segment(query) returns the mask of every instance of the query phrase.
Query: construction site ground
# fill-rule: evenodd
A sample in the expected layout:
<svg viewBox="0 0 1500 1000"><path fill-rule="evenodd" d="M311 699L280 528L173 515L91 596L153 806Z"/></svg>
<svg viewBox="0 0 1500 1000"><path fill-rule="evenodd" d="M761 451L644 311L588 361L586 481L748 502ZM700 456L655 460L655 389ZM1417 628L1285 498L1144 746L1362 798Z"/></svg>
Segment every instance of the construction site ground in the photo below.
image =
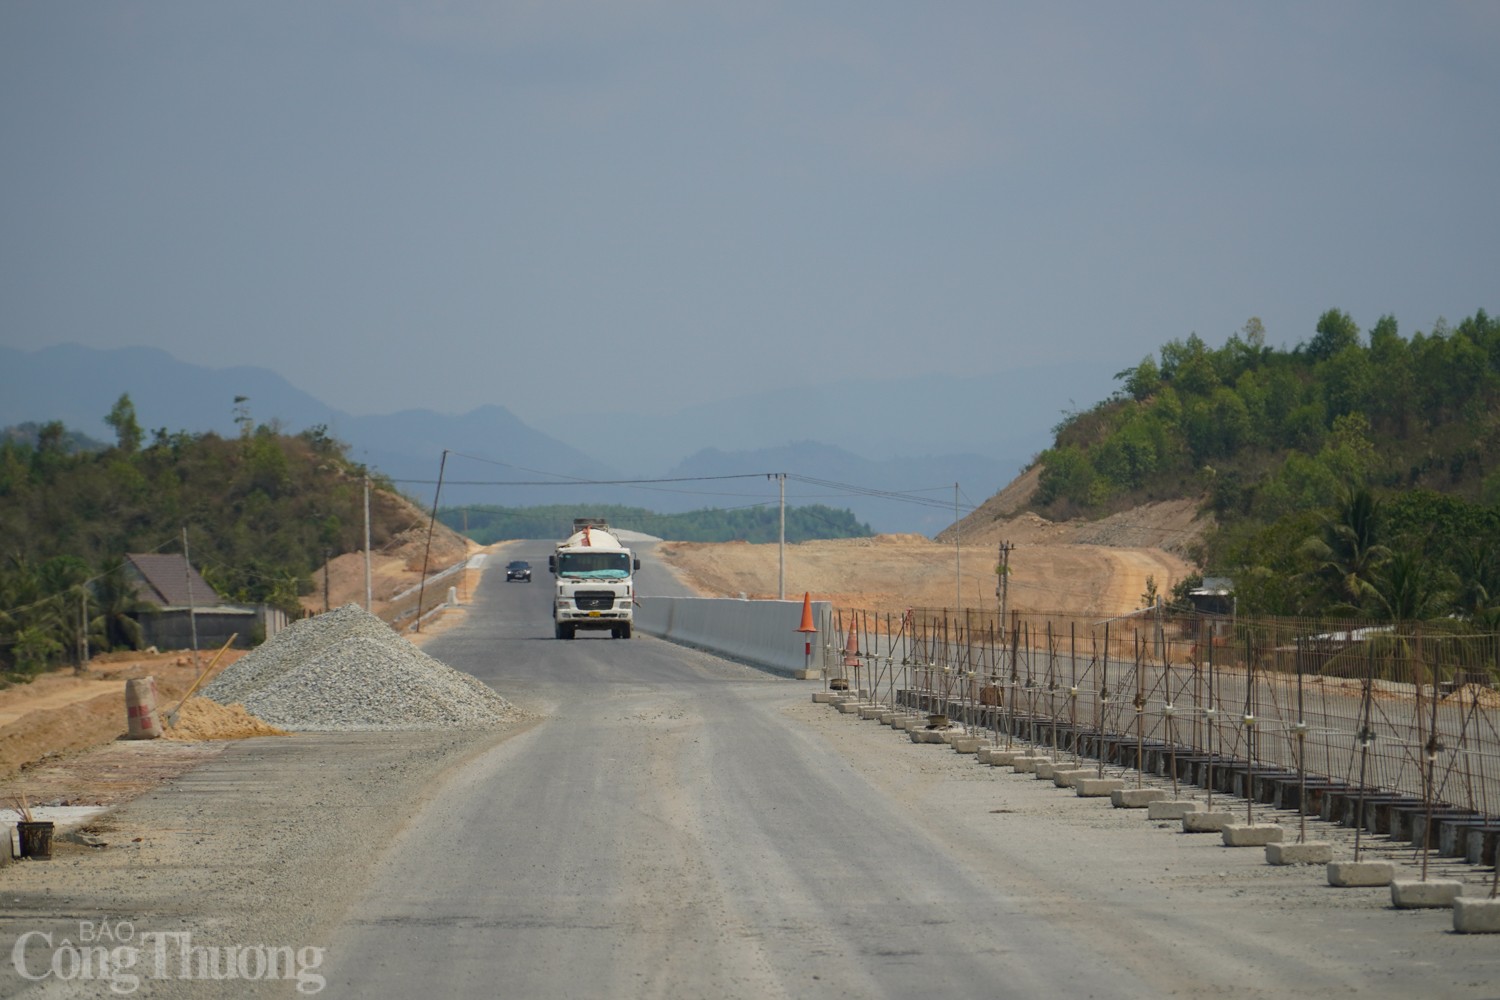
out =
<svg viewBox="0 0 1500 1000"><path fill-rule="evenodd" d="M1194 569L1183 556L1160 545L1179 549L1194 527L1191 505L1176 503L1107 521L1052 524L1029 513L986 523L984 531L972 530L960 547L914 535L882 535L871 538L805 542L786 547L785 588L789 598L808 593L843 610L896 614L913 607L996 606L998 540L1010 540L1008 607L1022 612L1057 611L1104 617L1138 609L1149 576L1163 592ZM125 729L123 690L128 679L155 676L162 709L175 707L217 651L208 650L195 659L190 651L106 654L92 659L85 670L65 669L0 689L0 780L34 799L105 805L169 778L196 757L185 752L156 764L152 755L116 745L93 767L76 757L83 751L119 743ZM781 554L775 544L664 542L656 551L693 588L706 596L776 597ZM414 529L371 558L375 612L390 621L402 595L413 608L424 561L433 569L468 563L502 562L508 543L482 548L449 532L436 534L429 552L425 533ZM310 614L330 608L365 601L365 575L363 554L349 553L331 561L304 603ZM404 633L418 644L458 619L483 570L469 567L444 579L423 597L424 610L444 603L452 586L460 606L424 620L420 631L411 631L412 615L403 620ZM206 726L202 735L230 738L244 734L226 719L221 733ZM245 653L233 648L224 653L215 672Z"/></svg>

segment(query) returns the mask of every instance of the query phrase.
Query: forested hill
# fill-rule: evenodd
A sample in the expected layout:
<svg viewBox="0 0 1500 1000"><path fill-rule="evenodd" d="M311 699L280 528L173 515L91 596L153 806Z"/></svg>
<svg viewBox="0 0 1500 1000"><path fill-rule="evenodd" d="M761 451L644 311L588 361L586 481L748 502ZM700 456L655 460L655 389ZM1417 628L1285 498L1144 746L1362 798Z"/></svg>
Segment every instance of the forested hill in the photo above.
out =
<svg viewBox="0 0 1500 1000"><path fill-rule="evenodd" d="M121 396L106 420L118 435L114 446L82 449L61 423L54 422L0 438L0 679L67 661L73 654L83 607L92 650L129 646L140 640L129 615L141 609L124 575L125 553L179 552L186 528L193 562L221 595L235 602L270 604L300 614L298 595L310 590L312 573L329 557L363 547L364 467L347 459L345 446L317 427L292 436L242 418L240 436L141 431L129 396ZM376 489L371 502L372 540L377 548L421 515L392 490Z"/></svg>
<svg viewBox="0 0 1500 1000"><path fill-rule="evenodd" d="M1098 516L1152 500L1201 495L1221 525L1207 540L1201 558L1207 572L1235 577L1242 611L1277 614L1344 614L1369 618L1437 619L1452 616L1494 628L1500 621L1500 437L1500 323L1481 310L1453 327L1439 321L1430 331L1404 336L1389 315L1364 332L1348 314L1333 309L1319 317L1313 338L1290 349L1268 348L1260 322L1254 319L1217 349L1195 336L1172 342L1118 375L1121 391L1086 412L1073 413L1057 427L1054 446L1043 453L1034 509L1048 517Z"/></svg>

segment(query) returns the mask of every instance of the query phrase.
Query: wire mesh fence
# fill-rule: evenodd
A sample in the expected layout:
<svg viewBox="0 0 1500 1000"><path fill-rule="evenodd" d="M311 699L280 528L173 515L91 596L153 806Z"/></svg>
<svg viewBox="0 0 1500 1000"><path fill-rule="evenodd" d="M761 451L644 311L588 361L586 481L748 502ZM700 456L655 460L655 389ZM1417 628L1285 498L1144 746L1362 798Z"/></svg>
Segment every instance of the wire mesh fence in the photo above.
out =
<svg viewBox="0 0 1500 1000"><path fill-rule="evenodd" d="M855 688L894 700L903 691L912 705L943 706L968 719L978 715L1013 733L1020 722L1056 742L1071 732L1074 748L1082 735L1169 745L1183 753L1213 755L1231 766L1290 771L1494 816L1500 813L1500 634L1463 634L1458 626L1236 618L1159 610L1104 622L1063 614L1013 614L1003 623L994 611L914 608L899 616L843 611L837 621L843 671Z"/></svg>

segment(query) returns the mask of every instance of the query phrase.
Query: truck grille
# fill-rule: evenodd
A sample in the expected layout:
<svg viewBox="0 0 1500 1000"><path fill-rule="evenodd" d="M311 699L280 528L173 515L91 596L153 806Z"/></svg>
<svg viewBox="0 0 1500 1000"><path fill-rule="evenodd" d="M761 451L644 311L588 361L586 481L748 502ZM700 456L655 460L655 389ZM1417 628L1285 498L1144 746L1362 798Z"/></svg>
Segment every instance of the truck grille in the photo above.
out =
<svg viewBox="0 0 1500 1000"><path fill-rule="evenodd" d="M598 611L609 610L613 607L614 599L614 594L608 591L580 591L575 594L575 605L579 610L588 611Z"/></svg>

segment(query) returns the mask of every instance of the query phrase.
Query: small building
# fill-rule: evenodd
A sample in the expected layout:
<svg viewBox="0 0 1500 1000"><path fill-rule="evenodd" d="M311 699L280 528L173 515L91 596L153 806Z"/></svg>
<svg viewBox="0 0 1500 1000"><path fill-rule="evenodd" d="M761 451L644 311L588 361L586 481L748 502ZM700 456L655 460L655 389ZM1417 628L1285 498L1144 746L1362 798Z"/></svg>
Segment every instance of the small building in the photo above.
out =
<svg viewBox="0 0 1500 1000"><path fill-rule="evenodd" d="M284 613L264 605L241 605L225 601L181 554L146 553L125 555L126 571L140 600L154 605L154 609L136 615L143 629L145 644L162 649L192 649L195 635L200 649L222 646L233 635L235 647L245 648L274 634L287 624Z"/></svg>
<svg viewBox="0 0 1500 1000"><path fill-rule="evenodd" d="M1203 614L1230 617L1235 614L1235 602L1233 582L1229 577L1204 577L1199 586L1189 591L1186 596L1196 611Z"/></svg>

